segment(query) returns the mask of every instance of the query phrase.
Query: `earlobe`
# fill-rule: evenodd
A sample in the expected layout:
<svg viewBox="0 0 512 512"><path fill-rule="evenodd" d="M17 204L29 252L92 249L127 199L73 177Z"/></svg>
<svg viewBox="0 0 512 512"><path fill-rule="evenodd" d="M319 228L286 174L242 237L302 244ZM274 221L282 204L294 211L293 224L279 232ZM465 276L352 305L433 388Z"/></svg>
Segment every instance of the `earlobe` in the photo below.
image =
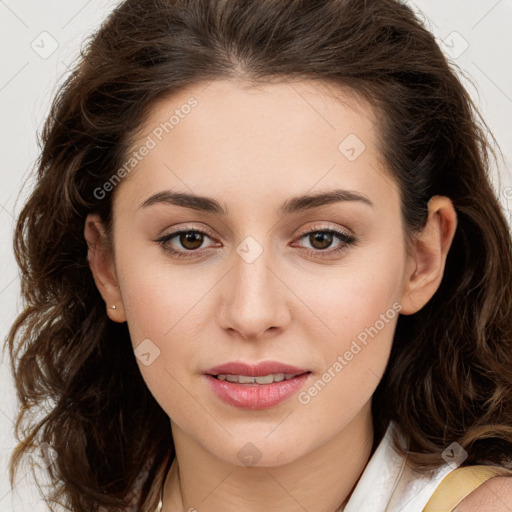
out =
<svg viewBox="0 0 512 512"><path fill-rule="evenodd" d="M112 252L106 236L104 226L98 214L89 214L85 220L84 234L88 247L88 253L87 257L92 274L97 288L105 301L107 314L111 320L118 322L122 322L126 321L125 315L115 269Z"/></svg>
<svg viewBox="0 0 512 512"><path fill-rule="evenodd" d="M446 259L448 253L455 234L457 223L457 216L451 200L444 196L433 196L428 203L428 218L424 229L415 236L413 250L407 262L401 301L402 307L401 314L409 315L417 312L428 302L438 289L443 277Z"/></svg>

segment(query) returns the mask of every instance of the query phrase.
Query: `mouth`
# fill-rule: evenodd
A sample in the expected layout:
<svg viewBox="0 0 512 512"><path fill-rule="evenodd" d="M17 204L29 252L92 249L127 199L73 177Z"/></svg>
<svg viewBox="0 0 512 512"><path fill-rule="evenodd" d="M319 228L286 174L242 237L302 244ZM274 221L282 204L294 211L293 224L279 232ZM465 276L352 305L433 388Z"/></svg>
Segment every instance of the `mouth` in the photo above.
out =
<svg viewBox="0 0 512 512"><path fill-rule="evenodd" d="M279 361L265 361L257 363L247 363L239 361L232 361L209 369L203 372L211 389L216 396L226 403L237 408L250 409L261 409L276 406L284 401L300 390L307 382L312 372L308 369L290 365Z"/></svg>
<svg viewBox="0 0 512 512"><path fill-rule="evenodd" d="M265 384L287 380L305 373L311 373L310 369L294 366L277 361L265 361L257 363L247 363L239 361L231 361L205 370L204 373L220 380L224 380L229 382Z"/></svg>
<svg viewBox="0 0 512 512"><path fill-rule="evenodd" d="M275 382L281 382L285 380L290 380L301 375L312 373L309 371L303 371L305 372L293 373L272 373L265 375L248 375L226 374L207 374L218 380L241 384L257 384L262 385L271 384Z"/></svg>

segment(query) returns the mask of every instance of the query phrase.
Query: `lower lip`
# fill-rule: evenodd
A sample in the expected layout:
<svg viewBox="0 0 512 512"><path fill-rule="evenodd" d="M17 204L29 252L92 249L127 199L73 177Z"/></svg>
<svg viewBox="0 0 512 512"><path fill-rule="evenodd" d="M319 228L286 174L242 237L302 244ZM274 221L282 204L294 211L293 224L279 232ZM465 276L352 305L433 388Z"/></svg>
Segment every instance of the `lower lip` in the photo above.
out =
<svg viewBox="0 0 512 512"><path fill-rule="evenodd" d="M205 375L214 393L221 399L227 403L236 407L247 409L265 409L276 405L282 402L295 393L304 385L310 374L306 373L290 379L268 384L244 384L229 382L225 380L220 380L210 375Z"/></svg>

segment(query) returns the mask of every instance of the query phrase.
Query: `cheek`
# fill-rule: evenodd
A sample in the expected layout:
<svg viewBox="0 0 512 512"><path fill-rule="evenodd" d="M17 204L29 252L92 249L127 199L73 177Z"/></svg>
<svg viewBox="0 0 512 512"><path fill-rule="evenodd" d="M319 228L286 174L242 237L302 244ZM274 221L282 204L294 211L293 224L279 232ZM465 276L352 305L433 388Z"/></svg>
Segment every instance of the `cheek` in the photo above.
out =
<svg viewBox="0 0 512 512"><path fill-rule="evenodd" d="M390 251L388 258L381 252L379 257L362 260L339 271L336 279L315 279L317 293L307 292L309 280L297 292L314 312L319 312L314 317L307 313L312 321L306 323L305 328L309 330L307 338L315 341L313 350L321 354L319 379L299 397L303 404L310 404L321 415L334 403L343 404L343 411L338 410L340 414L354 413L373 393L386 367L401 306L399 302L402 266L404 262L396 257L396 252Z"/></svg>
<svg viewBox="0 0 512 512"><path fill-rule="evenodd" d="M314 322L317 334L323 337L327 346L341 350L347 342L359 336L363 339L367 330L376 324L377 330L389 332L389 323L396 322L397 312L401 307L398 303L401 293L401 285L404 261L390 248L369 255L361 253L361 258L352 258L336 269L309 277L305 275L295 281L294 291L308 307L303 310Z"/></svg>
<svg viewBox="0 0 512 512"><path fill-rule="evenodd" d="M132 252L131 256L119 259L118 268L124 307L131 340L142 376L154 397L171 417L178 406L183 411L191 401L185 389L189 389L191 376L198 373L194 363L204 347L205 335L204 325L206 312L213 310L208 305L208 292L212 284L187 270L183 267L173 266L169 263L162 263L162 258L158 257L142 259ZM151 356L143 358L141 352Z"/></svg>
<svg viewBox="0 0 512 512"><path fill-rule="evenodd" d="M200 304L207 293L210 285L206 273L198 269L193 270L194 264L176 264L157 247L143 243L131 245L130 251L119 252L117 266L121 287L123 302L134 347L143 339L150 338L162 343L174 337L174 332L184 324L193 329L197 324L191 321L195 313L195 306ZM195 335L190 330L190 338Z"/></svg>

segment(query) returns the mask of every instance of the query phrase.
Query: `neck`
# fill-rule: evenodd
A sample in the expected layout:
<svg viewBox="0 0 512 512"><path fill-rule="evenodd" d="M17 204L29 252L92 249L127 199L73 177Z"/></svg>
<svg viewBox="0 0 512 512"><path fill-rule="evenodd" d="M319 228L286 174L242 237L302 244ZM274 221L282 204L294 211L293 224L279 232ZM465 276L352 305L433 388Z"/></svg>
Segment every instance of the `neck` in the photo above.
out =
<svg viewBox="0 0 512 512"><path fill-rule="evenodd" d="M329 512L337 510L348 501L370 457L374 437L370 400L353 420L343 429L316 449L285 465L261 467L256 466L248 467L231 464L214 456L203 448L171 421L172 431L176 452L176 457L168 473L164 487L162 512L183 512L188 511L215 512L219 510L226 512L244 511L253 512L264 510L270 512L286 510L294 511L313 510Z"/></svg>

